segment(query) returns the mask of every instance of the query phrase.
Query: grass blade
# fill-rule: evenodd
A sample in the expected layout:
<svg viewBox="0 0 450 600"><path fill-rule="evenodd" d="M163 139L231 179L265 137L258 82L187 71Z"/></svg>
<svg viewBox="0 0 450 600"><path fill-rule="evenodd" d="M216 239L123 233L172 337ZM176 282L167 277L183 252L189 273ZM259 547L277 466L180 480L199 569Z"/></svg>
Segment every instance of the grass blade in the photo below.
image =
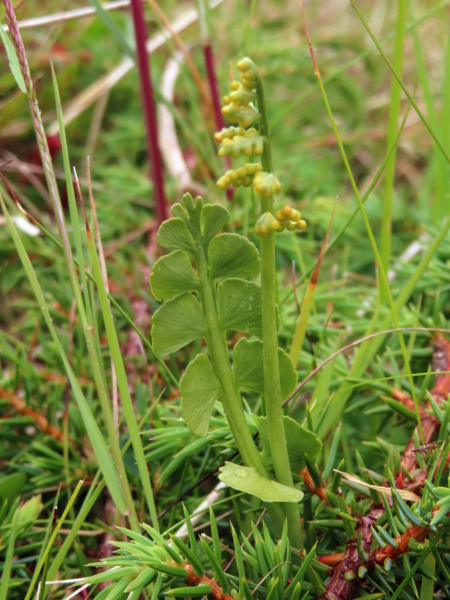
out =
<svg viewBox="0 0 450 600"><path fill-rule="evenodd" d="M14 551L19 517L19 508L15 512L11 528L6 555L4 561L3 567L3 572L0 583L0 600L7 600L7 596L10 578L11 568L14 555Z"/></svg>
<svg viewBox="0 0 450 600"><path fill-rule="evenodd" d="M396 163L396 153L395 149L386 166L381 228L380 251L383 266L386 272L388 271L391 257L392 215L393 192ZM403 66L404 42L406 30L407 0L399 0L397 18L393 65L397 72L402 76ZM401 89L397 81L393 80L391 86L391 91L389 109L387 140L387 149L391 146L396 137L401 98ZM385 296L381 292L381 302L384 303Z"/></svg>
<svg viewBox="0 0 450 600"><path fill-rule="evenodd" d="M334 208L331 216L328 229L323 243L307 290L304 298L302 307L296 327L289 354L289 355L295 368L297 366L301 349L305 338L307 325L308 321L314 301L314 297L317 286L321 266L325 251L328 241L334 214Z"/></svg>
<svg viewBox="0 0 450 600"><path fill-rule="evenodd" d="M51 536L43 553L42 554L34 571L32 579L29 585L28 591L25 597L25 600L29 600L32 594L35 585L41 571L44 566L57 535L63 524L84 482L80 481L71 496L63 513L54 528Z"/></svg>
<svg viewBox="0 0 450 600"><path fill-rule="evenodd" d="M157 515L149 473L134 410L120 348L106 289L104 283L99 259L88 223L86 218L86 223L89 248L93 267L93 271L99 296L103 318L107 334L111 354L116 372L118 385L127 424L135 455L140 476L154 528L159 531Z"/></svg>
<svg viewBox="0 0 450 600"><path fill-rule="evenodd" d="M15 226L12 222L2 195L0 193L0 203L17 250L43 316L62 361L67 374L84 423L98 462L114 502L119 511L123 512L127 510L118 475L107 446L95 418L83 393L62 346L55 328L40 285L32 264Z"/></svg>

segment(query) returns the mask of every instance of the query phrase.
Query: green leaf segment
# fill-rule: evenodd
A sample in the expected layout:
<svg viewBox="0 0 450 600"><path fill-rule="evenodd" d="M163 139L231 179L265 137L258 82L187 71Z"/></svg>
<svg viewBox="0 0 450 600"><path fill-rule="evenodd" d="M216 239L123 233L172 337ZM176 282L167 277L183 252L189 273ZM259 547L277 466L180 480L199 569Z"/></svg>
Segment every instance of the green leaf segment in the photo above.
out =
<svg viewBox="0 0 450 600"><path fill-rule="evenodd" d="M175 205L172 210L175 217L163 223L158 233L158 242L173 249L171 253L159 259L155 265L150 280L152 291L157 299L165 302L154 315L152 333L153 350L160 356L173 353L198 338L205 340L210 355L200 354L189 364L180 382L183 414L187 425L196 435L207 435L211 416L216 400L221 401L241 455L249 470L245 471L246 477L238 478L230 465L221 476L230 486L243 491L242 484L245 478L245 490L269 502L298 502L303 495L301 491L274 481L264 461L254 441L247 423L240 394L241 387L264 394L263 343L259 340L240 339L233 352L233 370L230 363L226 337L227 331L237 331L254 336L262 336L262 306L260 285L242 278L256 276L260 270L260 259L256 247L243 236L227 233L216 236L229 220L229 211L218 205L205 205L200 197L194 201L190 195L185 195L182 204ZM280 386L284 399L296 385L297 375L287 354L278 348L282 367Z"/></svg>

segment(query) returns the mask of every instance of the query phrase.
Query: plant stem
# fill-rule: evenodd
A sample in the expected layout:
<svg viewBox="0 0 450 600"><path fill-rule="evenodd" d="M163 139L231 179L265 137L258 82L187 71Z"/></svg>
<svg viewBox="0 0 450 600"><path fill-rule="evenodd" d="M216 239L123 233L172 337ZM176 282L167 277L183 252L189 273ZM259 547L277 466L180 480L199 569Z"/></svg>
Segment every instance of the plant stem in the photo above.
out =
<svg viewBox="0 0 450 600"><path fill-rule="evenodd" d="M168 218L166 201L163 182L163 168L158 143L157 124L156 113L150 69L150 62L147 55L146 44L147 39L143 9L142 0L131 0L131 4L136 42L136 51L141 93L143 111L146 130L147 150L153 186L156 216L159 224Z"/></svg>
<svg viewBox="0 0 450 600"><path fill-rule="evenodd" d="M293 480L287 448L283 417L278 354L278 337L276 317L276 303L275 232L261 237L261 302L262 314L264 385L270 448L276 477L284 485L293 487ZM258 108L261 115L260 130L265 139L262 161L263 167L266 172L273 172L270 139L270 134L264 90L262 80L258 72L256 76ZM303 548L302 529L298 507L291 503L284 503L283 508L288 521L288 530L292 545L297 548ZM273 198L261 199L261 212L272 212Z"/></svg>
<svg viewBox="0 0 450 600"><path fill-rule="evenodd" d="M201 239L196 239L198 254L198 274L201 285L201 298L206 318L209 333L207 343L215 373L223 389L222 403L238 449L246 465L255 468L263 477L271 478L264 466L259 452L254 441L246 421L241 399L235 390L224 336L219 329L214 294L208 274L207 260L203 248Z"/></svg>
<svg viewBox="0 0 450 600"><path fill-rule="evenodd" d="M384 194L381 229L380 252L383 266L387 273L389 267L391 251L392 233L392 218L393 192L396 163L396 153L395 149L392 155L386 166ZM402 76L403 56L404 41L406 29L406 22L407 4L406 0L400 0L398 7L396 34L395 41L394 60L393 64L400 77ZM387 149L392 145L392 141L396 138L400 108L401 94L401 89L397 81L394 78L391 85L391 90L389 110ZM386 295L382 282L380 282L380 296L383 305L385 303Z"/></svg>

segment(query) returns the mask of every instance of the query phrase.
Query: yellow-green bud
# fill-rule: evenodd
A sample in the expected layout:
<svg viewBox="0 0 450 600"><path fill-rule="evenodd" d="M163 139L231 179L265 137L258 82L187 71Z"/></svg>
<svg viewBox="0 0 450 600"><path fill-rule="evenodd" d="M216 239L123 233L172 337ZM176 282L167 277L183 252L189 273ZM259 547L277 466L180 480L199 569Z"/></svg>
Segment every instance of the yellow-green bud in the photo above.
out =
<svg viewBox="0 0 450 600"><path fill-rule="evenodd" d="M229 171L227 171L216 183L217 186L221 189L225 191L228 189L231 184L231 179L229 175Z"/></svg>
<svg viewBox="0 0 450 600"><path fill-rule="evenodd" d="M259 217L255 225L255 231L258 235L263 236L269 234L271 231L271 225L275 220L274 215L270 212L266 212Z"/></svg>
<svg viewBox="0 0 450 600"><path fill-rule="evenodd" d="M243 85L249 90L251 90L255 87L256 83L257 69L255 64L250 58L246 57L237 63L237 67L239 71L241 71L240 79Z"/></svg>
<svg viewBox="0 0 450 600"><path fill-rule="evenodd" d="M254 187L258 194L263 198L268 198L281 189L281 185L278 179L271 173L267 173L263 171L257 173L254 179Z"/></svg>
<svg viewBox="0 0 450 600"><path fill-rule="evenodd" d="M260 114L254 106L250 104L246 105L242 105L231 102L222 107L221 113L232 123L238 124L242 127L250 127L254 122L260 118Z"/></svg>
<svg viewBox="0 0 450 600"><path fill-rule="evenodd" d="M247 163L245 166L247 174L249 175L253 175L258 172L262 171L262 165L259 163Z"/></svg>
<svg viewBox="0 0 450 600"><path fill-rule="evenodd" d="M218 143L222 143L225 139L229 140L237 136L241 136L245 134L243 128L231 126L227 128L223 128L220 132L216 132L214 135L214 140Z"/></svg>
<svg viewBox="0 0 450 600"><path fill-rule="evenodd" d="M237 69L242 72L250 71L251 72L256 73L257 69L255 64L251 58L247 57L242 58L237 64Z"/></svg>
<svg viewBox="0 0 450 600"><path fill-rule="evenodd" d="M251 185L253 181L253 176L258 172L262 170L262 167L260 163L248 163L243 166L233 170L234 169L229 170L218 180L216 184L220 189L227 190L230 185L236 187L243 186L247 187Z"/></svg>
<svg viewBox="0 0 450 600"><path fill-rule="evenodd" d="M301 220L301 213L295 209L292 208L287 205L280 209L275 212L275 218L280 225L290 231L292 231L296 229L300 230L304 230L306 227L306 222L303 220Z"/></svg>
<svg viewBox="0 0 450 600"><path fill-rule="evenodd" d="M278 210L275 215L278 220L287 220L297 222L301 219L301 213L298 211L292 208L287 205L286 204L283 208Z"/></svg>
<svg viewBox="0 0 450 600"><path fill-rule="evenodd" d="M270 224L269 226L271 230L276 232L280 232L284 230L284 225L277 220L275 218Z"/></svg>
<svg viewBox="0 0 450 600"><path fill-rule="evenodd" d="M243 85L239 83L239 88L234 91L230 92L229 97L230 101L242 105L247 105L251 102L256 99L256 93L248 90Z"/></svg>
<svg viewBox="0 0 450 600"><path fill-rule="evenodd" d="M258 155L262 154L264 146L264 137L251 134L250 136L235 135L231 138L227 137L223 138L221 142L221 146L219 150L219 156L226 156L228 155L234 158L238 157L239 155L250 156L253 154ZM216 137L217 142L218 137ZM257 131L253 129L253 131Z"/></svg>

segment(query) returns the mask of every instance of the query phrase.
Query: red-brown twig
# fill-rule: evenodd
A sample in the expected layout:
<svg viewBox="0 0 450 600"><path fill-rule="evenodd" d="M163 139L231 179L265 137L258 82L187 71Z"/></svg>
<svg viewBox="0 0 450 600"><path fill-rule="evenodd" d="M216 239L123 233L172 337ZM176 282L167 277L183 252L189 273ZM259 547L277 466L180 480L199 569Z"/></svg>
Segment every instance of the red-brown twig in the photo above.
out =
<svg viewBox="0 0 450 600"><path fill-rule="evenodd" d="M190 585L208 584L211 588L211 591L207 595L212 597L216 600L233 600L233 597L226 593L224 593L221 586L213 580L209 578L205 575L201 576L197 576L194 570L190 565L186 564L185 569L188 574L188 580Z"/></svg>
<svg viewBox="0 0 450 600"><path fill-rule="evenodd" d="M311 494L315 494L328 505L330 505L326 496L326 487L322 484L317 489L312 478L307 468L305 468L299 473L308 488Z"/></svg>
<svg viewBox="0 0 450 600"><path fill-rule="evenodd" d="M162 160L160 154L158 143L158 130L152 82L150 71L150 62L147 53L146 46L147 36L142 3L142 0L131 0L131 5L133 21L135 31L137 62L140 84L143 113L146 132L147 150L152 181L155 206L155 212L159 224L168 218L167 206L164 188Z"/></svg>
<svg viewBox="0 0 450 600"><path fill-rule="evenodd" d="M0 398L6 399L12 407L13 407L21 414L31 418L37 427L47 434L60 442L63 442L64 438L63 432L53 425L49 423L47 419L44 415L27 405L25 401L2 387L0 387Z"/></svg>

